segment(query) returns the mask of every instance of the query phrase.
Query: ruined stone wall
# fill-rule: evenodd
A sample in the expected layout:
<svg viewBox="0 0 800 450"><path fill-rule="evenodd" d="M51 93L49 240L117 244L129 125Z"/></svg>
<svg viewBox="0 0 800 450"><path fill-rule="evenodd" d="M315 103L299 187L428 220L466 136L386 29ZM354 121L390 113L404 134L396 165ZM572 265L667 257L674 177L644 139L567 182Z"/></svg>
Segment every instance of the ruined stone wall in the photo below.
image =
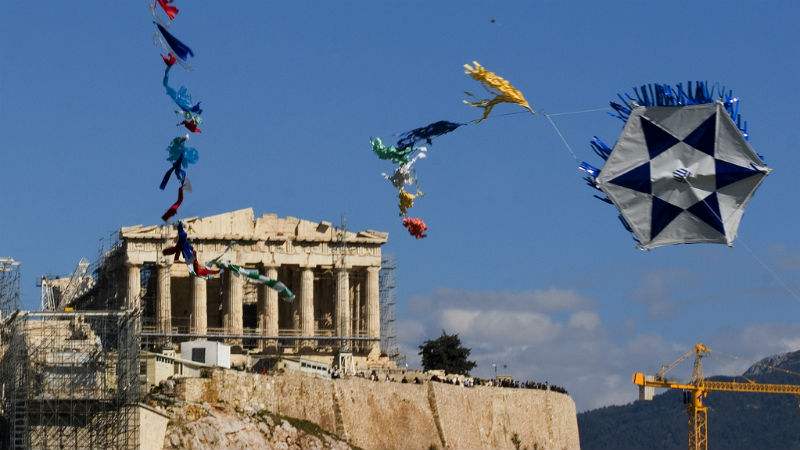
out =
<svg viewBox="0 0 800 450"><path fill-rule="evenodd" d="M177 386L178 396L189 402L225 403L235 407L262 410L310 421L364 449L446 448L457 449L514 449L511 439L516 432L521 442L521 448L538 449L579 449L579 442L575 406L570 396L549 391L479 387L471 388L435 383L420 385L370 381L362 379L325 380L297 374L267 376L219 370L209 379L180 379Z"/></svg>

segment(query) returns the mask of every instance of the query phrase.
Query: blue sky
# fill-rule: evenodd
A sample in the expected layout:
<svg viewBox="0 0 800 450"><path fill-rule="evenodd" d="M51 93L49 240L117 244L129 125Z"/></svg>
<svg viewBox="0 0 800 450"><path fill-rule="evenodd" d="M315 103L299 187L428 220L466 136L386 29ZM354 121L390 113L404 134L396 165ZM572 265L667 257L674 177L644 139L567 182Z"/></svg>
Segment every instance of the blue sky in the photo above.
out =
<svg viewBox="0 0 800 450"><path fill-rule="evenodd" d="M181 12L171 30L195 50L194 71L174 70L173 83L186 85L205 108L203 133L190 141L200 152L200 162L189 170L194 189L182 207L180 216L207 215L246 207L316 220L337 220L344 213L351 227L390 231L387 248L398 260L400 335L407 350L445 329L459 332L473 350L484 376L494 361L518 377L549 380L571 389L580 409L632 400L631 370L652 370L701 339L737 358L709 362L719 372L737 372L756 358L800 347L800 328L793 322L800 305L740 243L798 291L796 169L800 164L796 79L799 5L795 2L626 2L422 2L177 2ZM177 132L171 104L160 85L163 71L146 2L35 2L10 0L0 18L0 212L0 252L22 260L24 305L38 305L37 276L71 271L80 256L94 257L99 239L123 225L156 223L175 193L158 191L168 142ZM743 221L738 246L685 246L638 252L611 208L593 199L555 133L541 116L512 115L464 128L437 141L418 169L426 195L412 211L429 222L429 238L415 242L399 224L393 190L379 175L390 168L372 156L367 142L438 120L468 121L480 113L461 104L462 90L481 91L460 67L474 59L511 80L538 110L559 112L602 107L619 92L644 83L703 79L724 82L742 98L743 114L750 124L751 142L775 170L756 195ZM601 112L555 117L579 157L595 162L586 143L596 134L613 143L622 124ZM475 318L486 318L494 327L479 326ZM516 110L502 105L497 114Z"/></svg>

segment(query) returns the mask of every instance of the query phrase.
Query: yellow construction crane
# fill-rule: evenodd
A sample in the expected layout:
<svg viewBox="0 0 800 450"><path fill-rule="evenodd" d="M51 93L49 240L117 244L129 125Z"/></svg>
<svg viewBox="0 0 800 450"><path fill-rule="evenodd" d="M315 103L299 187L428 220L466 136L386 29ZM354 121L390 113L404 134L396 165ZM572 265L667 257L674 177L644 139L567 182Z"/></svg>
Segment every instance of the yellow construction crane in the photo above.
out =
<svg viewBox="0 0 800 450"><path fill-rule="evenodd" d="M708 407L703 403L703 399L712 391L776 394L789 394L800 395L800 385L780 384L763 384L750 381L744 382L713 381L703 378L702 358L710 353L710 349L702 343L698 343L693 348L682 355L673 363L661 367L655 376L647 376L641 372L633 373L633 383L639 386L639 400L652 400L654 388L677 389L683 391L688 413L688 450L708 450L708 428L707 415ZM694 363L691 382L685 383L666 379L666 374L672 369L694 354Z"/></svg>

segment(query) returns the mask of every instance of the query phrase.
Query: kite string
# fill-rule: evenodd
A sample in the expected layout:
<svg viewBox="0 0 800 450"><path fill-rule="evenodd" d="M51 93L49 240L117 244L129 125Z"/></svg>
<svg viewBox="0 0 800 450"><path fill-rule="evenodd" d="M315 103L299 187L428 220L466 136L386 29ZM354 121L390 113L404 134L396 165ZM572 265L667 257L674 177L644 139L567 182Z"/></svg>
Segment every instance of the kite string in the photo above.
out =
<svg viewBox="0 0 800 450"><path fill-rule="evenodd" d="M549 122L560 138L566 149L569 153L576 163L580 164L581 162L561 131L551 117L555 116L570 115L578 114L601 111L606 111L607 107L602 108L595 108L571 111L556 113L548 113L542 112L542 114Z"/></svg>
<svg viewBox="0 0 800 450"><path fill-rule="evenodd" d="M789 293L800 303L800 295L790 287L790 285L782 279L774 269L761 260L747 243L746 241L739 238L743 246L757 262L779 282L785 290Z"/></svg>
<svg viewBox="0 0 800 450"><path fill-rule="evenodd" d="M547 115L552 116L572 115L593 112L603 111L607 111L610 109L607 107L603 107L601 108L596 108L580 110L564 112L556 113L551 113Z"/></svg>
<svg viewBox="0 0 800 450"><path fill-rule="evenodd" d="M790 286L772 267L768 265L760 258L757 255L744 239L740 237L739 241L755 261L773 277L796 301L800 302L800 295L793 289ZM702 201L720 223L724 223L723 219L716 212L706 201L705 197ZM692 189L696 189L688 179L689 178L683 178Z"/></svg>
<svg viewBox="0 0 800 450"><path fill-rule="evenodd" d="M497 118L513 116L523 114L530 114L529 111L517 111L498 114L493 114L483 119L475 119L465 122L464 125L472 125L476 124L478 120L485 121ZM572 115L602 111L608 111L609 107L604 107L600 108L596 108L562 112L546 114L544 115L555 116ZM387 133L395 138L406 131L396 131L398 132Z"/></svg>
<svg viewBox="0 0 800 450"><path fill-rule="evenodd" d="M548 113L542 113L552 126L555 131L558 135L563 143L566 149L572 157L578 164L580 161L576 154L562 133L558 127L552 119Z"/></svg>

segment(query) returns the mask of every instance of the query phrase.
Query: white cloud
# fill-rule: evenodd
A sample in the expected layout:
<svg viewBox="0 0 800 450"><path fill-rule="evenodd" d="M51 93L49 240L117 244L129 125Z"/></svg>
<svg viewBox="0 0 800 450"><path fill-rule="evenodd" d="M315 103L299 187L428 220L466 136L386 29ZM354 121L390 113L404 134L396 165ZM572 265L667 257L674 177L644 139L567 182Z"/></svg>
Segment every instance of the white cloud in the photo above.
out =
<svg viewBox="0 0 800 450"><path fill-rule="evenodd" d="M589 311L577 311L571 315L568 324L570 328L581 329L585 331L594 331L600 326L600 318L597 313Z"/></svg>
<svg viewBox="0 0 800 450"><path fill-rule="evenodd" d="M562 327L561 325L553 322L549 316L540 313L530 312L496 311L485 310L446 309L441 312L441 321L442 327L452 332L456 332L465 339L495 342L502 342L508 345L530 345L539 344L557 339Z"/></svg>
<svg viewBox="0 0 800 450"><path fill-rule="evenodd" d="M532 379L562 385L571 390L579 408L600 406L608 402L631 401L637 391L628 383L629 369L620 367L623 354L607 335L599 314L591 309L592 301L573 290L550 288L523 292L474 292L446 289L440 289L429 295L415 297L411 302L412 320L401 323L399 327L408 326L409 330L400 332L404 336L415 336L416 340L403 342L403 348L414 349L425 339L435 338L443 329L449 333L458 333L465 345L472 349L471 357L479 364L475 372L479 376L489 377L493 375L492 364L497 364L500 372L508 372L519 379ZM419 357L415 354L408 360L417 362ZM420 339L420 329L424 330L424 337Z"/></svg>
<svg viewBox="0 0 800 450"><path fill-rule="evenodd" d="M507 372L518 379L546 381L567 387L580 410L635 401L638 391L629 379L635 370L654 374L661 364L672 362L695 343L689 340L671 341L653 333L645 334L636 332L636 327L625 326L625 319L618 324L605 324L600 313L592 308L594 302L573 290L552 288L523 292L478 292L444 289L411 299L410 315L398 323L401 348L406 353L410 367L419 367L418 346L426 339L436 338L443 330L449 333L458 333L463 343L472 350L471 358L479 364L473 374L485 377L493 376L492 363L498 364L498 372ZM755 361L771 354L794 350L800 348L800 325L754 324L739 328L729 328L712 332L705 343L712 347L712 356L704 360L707 374L740 374ZM691 363L674 370L674 377L687 378Z"/></svg>
<svg viewBox="0 0 800 450"><path fill-rule="evenodd" d="M533 309L543 312L567 311L591 305L592 302L575 291L555 288L519 292L499 291L470 291L451 289L438 289L430 295L412 297L410 303L413 310L427 310L434 301L438 307L474 308L479 309L491 308L495 310L506 310Z"/></svg>

